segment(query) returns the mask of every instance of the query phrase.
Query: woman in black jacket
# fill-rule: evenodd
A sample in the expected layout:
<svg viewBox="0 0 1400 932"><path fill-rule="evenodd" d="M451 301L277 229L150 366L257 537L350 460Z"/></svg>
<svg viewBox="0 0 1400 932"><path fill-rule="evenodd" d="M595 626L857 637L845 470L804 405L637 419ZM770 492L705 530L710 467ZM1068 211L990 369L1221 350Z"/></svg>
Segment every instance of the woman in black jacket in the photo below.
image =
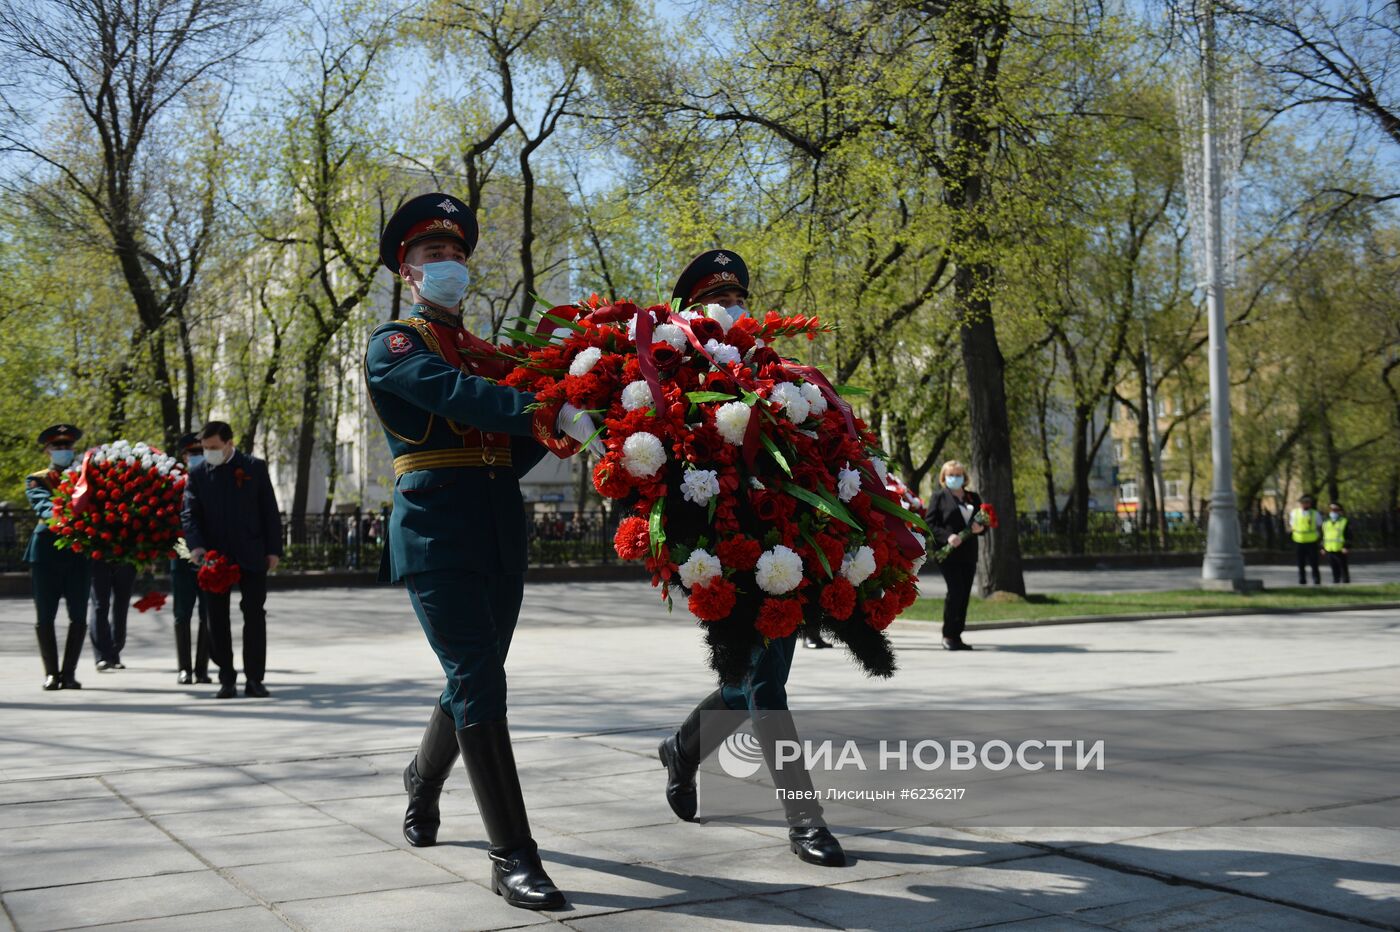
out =
<svg viewBox="0 0 1400 932"><path fill-rule="evenodd" d="M936 548L952 544L954 549L939 565L945 580L947 591L944 607L942 638L946 650L969 650L974 649L962 640L969 600L977 569L977 536L986 531L984 526L971 520L982 503L979 495L965 488L967 471L959 461L951 460L942 465L938 478L939 487L928 507L927 519Z"/></svg>

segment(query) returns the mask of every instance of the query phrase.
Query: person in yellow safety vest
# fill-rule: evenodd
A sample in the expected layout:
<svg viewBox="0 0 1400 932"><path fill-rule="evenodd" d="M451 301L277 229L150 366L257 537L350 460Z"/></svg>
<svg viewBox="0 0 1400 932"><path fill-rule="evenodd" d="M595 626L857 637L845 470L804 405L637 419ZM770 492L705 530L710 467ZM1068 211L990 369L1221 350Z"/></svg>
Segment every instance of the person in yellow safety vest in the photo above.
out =
<svg viewBox="0 0 1400 932"><path fill-rule="evenodd" d="M1309 495L1303 495L1299 500L1299 506L1290 512L1288 522L1289 529L1296 549L1299 584L1306 585L1305 566L1310 566L1314 585L1320 585L1319 556L1322 520L1321 516L1314 507L1314 498Z"/></svg>
<svg viewBox="0 0 1400 932"><path fill-rule="evenodd" d="M1340 504L1336 502L1331 502L1328 517L1322 524L1323 547L1332 571L1333 584L1350 583L1348 562L1347 519Z"/></svg>

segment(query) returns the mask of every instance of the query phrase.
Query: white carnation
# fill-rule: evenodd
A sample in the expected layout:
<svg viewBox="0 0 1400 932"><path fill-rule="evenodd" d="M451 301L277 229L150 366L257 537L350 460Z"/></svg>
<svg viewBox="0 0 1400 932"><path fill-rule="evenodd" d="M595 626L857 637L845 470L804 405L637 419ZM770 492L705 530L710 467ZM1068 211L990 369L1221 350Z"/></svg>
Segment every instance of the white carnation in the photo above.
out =
<svg viewBox="0 0 1400 932"><path fill-rule="evenodd" d="M709 352L716 362L722 365L741 362L741 355L737 348L730 345L721 343L714 339L710 339L705 345L705 349Z"/></svg>
<svg viewBox="0 0 1400 932"><path fill-rule="evenodd" d="M653 335L655 341L668 343L678 351L683 351L688 342L685 333L676 325L667 323L658 325L655 329Z"/></svg>
<svg viewBox="0 0 1400 932"><path fill-rule="evenodd" d="M726 441L733 445L738 446L742 445L748 426L751 413L750 408L747 404L739 401L725 403L716 410L716 427Z"/></svg>
<svg viewBox="0 0 1400 932"><path fill-rule="evenodd" d="M705 316L718 322L726 333L732 325L734 320L729 311L725 308L717 304L708 304L705 309Z"/></svg>
<svg viewBox="0 0 1400 932"><path fill-rule="evenodd" d="M868 546L861 546L855 552L845 554L840 571L852 585L859 585L875 573L876 567L874 555L872 548Z"/></svg>
<svg viewBox="0 0 1400 932"><path fill-rule="evenodd" d="M778 545L760 556L756 568L756 580L761 589L770 594L781 595L796 589L801 583L803 576L803 568L801 558L796 552L783 545Z"/></svg>
<svg viewBox="0 0 1400 932"><path fill-rule="evenodd" d="M702 548L697 548L690 553L688 558L679 568L679 574L682 584L688 589L696 586L705 584L722 573L722 566L719 559Z"/></svg>
<svg viewBox="0 0 1400 932"><path fill-rule="evenodd" d="M698 505L703 506L708 504L710 500L721 492L716 470L693 469L686 472L681 483L681 488L684 499Z"/></svg>
<svg viewBox="0 0 1400 932"><path fill-rule="evenodd" d="M571 363L569 369L569 375L576 377L584 376L595 366L602 356L602 350L597 347L588 347L580 352Z"/></svg>
<svg viewBox="0 0 1400 932"><path fill-rule="evenodd" d="M629 411L652 407L655 403L649 385L643 380L638 380L628 384L623 390L621 397L621 402L625 410Z"/></svg>
<svg viewBox="0 0 1400 932"><path fill-rule="evenodd" d="M758 490L765 490L766 486L756 477L749 477L749 483L752 488Z"/></svg>
<svg viewBox="0 0 1400 932"><path fill-rule="evenodd" d="M701 318L705 315L699 311L687 309L678 312L674 315L682 320L689 321Z"/></svg>
<svg viewBox="0 0 1400 932"><path fill-rule="evenodd" d="M788 418L796 424L800 424L807 420L810 413L810 405L803 396L800 387L796 384L788 382L776 384L770 395L770 400L781 405Z"/></svg>
<svg viewBox="0 0 1400 932"><path fill-rule="evenodd" d="M800 388L804 399L808 402L811 414L815 416L820 416L828 410L828 400L817 385L810 383L803 383Z"/></svg>
<svg viewBox="0 0 1400 932"><path fill-rule="evenodd" d="M849 463L846 468L841 469L838 474L837 491L839 499L843 502L849 502L859 493L861 486L861 480L859 472L849 468Z"/></svg>
<svg viewBox="0 0 1400 932"><path fill-rule="evenodd" d="M654 475L666 462L666 450L660 439L648 432L639 432L628 437L623 446L623 466L633 476L644 478Z"/></svg>

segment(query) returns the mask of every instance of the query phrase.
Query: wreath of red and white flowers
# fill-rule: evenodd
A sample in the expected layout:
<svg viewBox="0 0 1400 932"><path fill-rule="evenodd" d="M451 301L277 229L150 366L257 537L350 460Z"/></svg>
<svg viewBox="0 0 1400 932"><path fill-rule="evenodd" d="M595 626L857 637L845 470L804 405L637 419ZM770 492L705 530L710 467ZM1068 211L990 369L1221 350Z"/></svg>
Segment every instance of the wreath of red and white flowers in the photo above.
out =
<svg viewBox="0 0 1400 932"><path fill-rule="evenodd" d="M632 512L618 527L613 545L621 559L643 561L669 605L676 586L686 595L689 609L706 626L716 670L733 672L747 658L747 642L788 636L803 622L820 625L844 643L871 674L890 675L895 664L883 630L917 598L917 572L924 559L925 522L886 487L876 439L841 396L861 392L832 385L818 369L781 357L771 344L786 337L815 337L832 329L815 317L769 313L762 318L736 315L717 305L689 307L602 302L596 295L585 302L551 309L534 331L508 330L515 344L500 349L516 366L501 382L536 394L540 406L567 402L595 417L606 452L592 471L595 489Z"/></svg>
<svg viewBox="0 0 1400 932"><path fill-rule="evenodd" d="M78 469L65 472L54 493L50 528L58 537L55 546L111 563L125 563L140 567L156 559L172 556L175 544L181 535L180 509L187 474L178 460L145 443L119 440L87 450Z"/></svg>

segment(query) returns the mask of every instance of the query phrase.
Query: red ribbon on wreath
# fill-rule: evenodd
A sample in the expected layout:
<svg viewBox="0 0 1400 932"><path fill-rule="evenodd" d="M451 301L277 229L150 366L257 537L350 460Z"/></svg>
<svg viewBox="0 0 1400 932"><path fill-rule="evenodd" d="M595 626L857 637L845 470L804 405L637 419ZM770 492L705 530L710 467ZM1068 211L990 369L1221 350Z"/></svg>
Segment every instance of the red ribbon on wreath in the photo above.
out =
<svg viewBox="0 0 1400 932"><path fill-rule="evenodd" d="M219 551L211 550L206 553L205 559L197 574L197 584L203 590L217 594L228 592L231 587L239 581L241 573L238 564Z"/></svg>

